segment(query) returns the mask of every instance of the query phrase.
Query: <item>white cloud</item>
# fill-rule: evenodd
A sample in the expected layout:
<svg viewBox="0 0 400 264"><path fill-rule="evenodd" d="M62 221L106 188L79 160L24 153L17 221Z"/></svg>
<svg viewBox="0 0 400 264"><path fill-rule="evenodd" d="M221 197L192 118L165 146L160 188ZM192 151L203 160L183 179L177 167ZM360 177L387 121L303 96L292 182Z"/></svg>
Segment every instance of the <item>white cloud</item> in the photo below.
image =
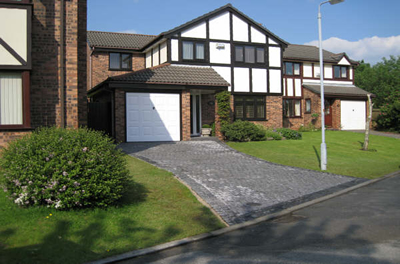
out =
<svg viewBox="0 0 400 264"><path fill-rule="evenodd" d="M345 52L351 59L356 60L360 60L364 59L364 61L373 64L380 61L384 57L389 58L390 55L400 55L400 34L399 36L383 37L379 37L375 36L370 38L366 38L356 41L350 41L334 37L324 40L322 45L324 49L332 52L337 53ZM319 41L315 40L304 44L309 45L318 46L318 42Z"/></svg>
<svg viewBox="0 0 400 264"><path fill-rule="evenodd" d="M137 31L133 29L129 29L127 30L120 31L117 33L126 33L137 34Z"/></svg>

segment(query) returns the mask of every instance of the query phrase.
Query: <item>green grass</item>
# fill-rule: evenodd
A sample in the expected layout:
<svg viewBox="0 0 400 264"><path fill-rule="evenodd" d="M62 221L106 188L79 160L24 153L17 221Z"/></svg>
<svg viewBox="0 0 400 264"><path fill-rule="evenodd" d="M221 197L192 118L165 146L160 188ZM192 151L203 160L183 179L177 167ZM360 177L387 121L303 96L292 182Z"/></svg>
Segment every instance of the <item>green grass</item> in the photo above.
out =
<svg viewBox="0 0 400 264"><path fill-rule="evenodd" d="M326 136L328 159L327 172L344 175L373 179L395 171L400 170L400 139L370 135L370 140L369 151L361 151L364 140L364 134L340 131L326 131ZM303 132L303 140L268 141L239 143L229 142L228 145L237 150L256 157L275 163L315 170L320 170L320 165L319 160L320 154L321 132Z"/></svg>
<svg viewBox="0 0 400 264"><path fill-rule="evenodd" d="M106 209L88 209L69 211L58 211L47 208L19 208L0 191L0 263L79 263L102 258L136 249L144 248L225 227L208 209L198 202L191 192L170 173L131 157L127 157L128 165L134 182L129 187L130 191L124 198L120 206Z"/></svg>

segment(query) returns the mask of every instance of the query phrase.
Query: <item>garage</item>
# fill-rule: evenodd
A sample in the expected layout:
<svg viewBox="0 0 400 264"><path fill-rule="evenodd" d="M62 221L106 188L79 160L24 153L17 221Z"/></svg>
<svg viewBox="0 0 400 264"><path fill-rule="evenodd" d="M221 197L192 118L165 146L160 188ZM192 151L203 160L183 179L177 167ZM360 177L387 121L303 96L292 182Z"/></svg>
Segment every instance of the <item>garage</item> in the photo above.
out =
<svg viewBox="0 0 400 264"><path fill-rule="evenodd" d="M181 125L180 116L180 94L156 93L126 93L126 136L127 142L143 142L166 141L180 141L180 129Z"/></svg>
<svg viewBox="0 0 400 264"><path fill-rule="evenodd" d="M360 101L342 100L341 103L341 122L342 130L361 130L365 129L366 115L366 102L364 101Z"/></svg>

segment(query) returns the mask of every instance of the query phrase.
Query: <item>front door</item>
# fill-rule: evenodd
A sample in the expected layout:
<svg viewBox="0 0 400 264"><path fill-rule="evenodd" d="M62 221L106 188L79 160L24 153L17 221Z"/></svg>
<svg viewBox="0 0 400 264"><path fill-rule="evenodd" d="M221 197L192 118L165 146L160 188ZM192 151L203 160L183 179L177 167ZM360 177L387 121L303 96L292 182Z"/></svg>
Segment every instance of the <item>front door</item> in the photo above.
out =
<svg viewBox="0 0 400 264"><path fill-rule="evenodd" d="M201 120L201 95L191 95L191 135L194 136L199 136L201 133L201 125L202 127Z"/></svg>
<svg viewBox="0 0 400 264"><path fill-rule="evenodd" d="M332 100L325 100L325 118L325 126L330 127L332 127Z"/></svg>

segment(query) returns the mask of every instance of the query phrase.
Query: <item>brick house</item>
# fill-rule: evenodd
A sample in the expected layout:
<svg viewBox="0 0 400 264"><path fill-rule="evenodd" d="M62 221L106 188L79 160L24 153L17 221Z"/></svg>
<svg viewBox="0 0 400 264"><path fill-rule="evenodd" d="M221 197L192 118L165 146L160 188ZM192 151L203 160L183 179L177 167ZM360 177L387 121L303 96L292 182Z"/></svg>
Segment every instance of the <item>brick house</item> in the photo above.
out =
<svg viewBox="0 0 400 264"><path fill-rule="evenodd" d="M4 146L10 141L28 133L33 129L43 126L64 126L76 128L81 125L85 125L87 121L86 76L86 37L87 5L86 0L55 1L51 0L0 0L0 146Z"/></svg>
<svg viewBox="0 0 400 264"><path fill-rule="evenodd" d="M301 111L297 117L297 110L303 108L311 102L313 105L311 112L317 112L318 96L315 79L305 76L297 77L297 70L308 74L308 70L316 68L315 60L304 53L307 46L290 45L286 42L235 8L228 4L173 29L162 33L157 36L93 31L88 31L88 95L92 103L108 103L110 115L109 132L119 141L126 142L149 141L171 141L188 140L192 137L199 136L202 124L210 124L215 122L217 135L219 131L215 95L218 91L227 90L231 93L231 103L232 119L247 120L268 127L276 127L289 126L294 128L311 121L311 114ZM324 59L328 63L327 68L331 67L331 75L336 74L336 64L346 67L347 76L353 75L353 67L357 64L343 55L337 60L339 56L334 54ZM353 77L339 80L341 85L349 85L353 83ZM296 74L293 79L288 72L289 65L295 65ZM342 121L334 119L332 127ZM353 96L353 92L349 90L349 99ZM294 50L297 56L290 57ZM335 55L335 61L330 57Z"/></svg>

